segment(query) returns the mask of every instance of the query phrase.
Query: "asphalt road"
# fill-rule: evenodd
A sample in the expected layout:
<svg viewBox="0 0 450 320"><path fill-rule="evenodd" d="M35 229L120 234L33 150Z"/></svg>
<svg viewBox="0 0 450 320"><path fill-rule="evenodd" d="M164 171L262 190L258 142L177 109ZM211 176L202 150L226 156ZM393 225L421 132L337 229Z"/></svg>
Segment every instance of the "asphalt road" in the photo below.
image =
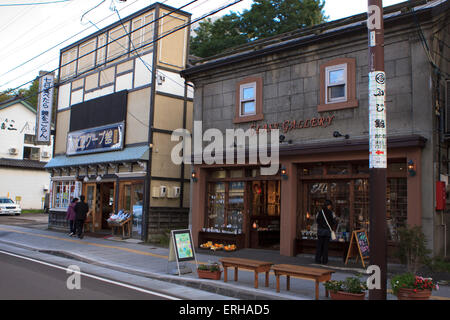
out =
<svg viewBox="0 0 450 320"><path fill-rule="evenodd" d="M74 272L69 272L64 268L44 263L13 255L0 251L0 299L5 300L115 300L171 300L170 297L129 285L90 275L83 274L83 270L80 270L81 274Z"/></svg>

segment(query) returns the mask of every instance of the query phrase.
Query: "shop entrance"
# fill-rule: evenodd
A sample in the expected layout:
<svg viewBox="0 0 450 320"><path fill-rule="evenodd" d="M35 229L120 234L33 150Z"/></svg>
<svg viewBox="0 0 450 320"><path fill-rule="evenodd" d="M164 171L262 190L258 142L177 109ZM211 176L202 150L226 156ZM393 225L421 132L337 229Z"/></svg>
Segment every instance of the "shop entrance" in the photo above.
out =
<svg viewBox="0 0 450 320"><path fill-rule="evenodd" d="M100 197L101 207L100 205L101 211L100 215L101 217L101 229L111 229L108 225L107 220L110 216L110 214L114 212L114 203L115 185L112 181L107 183L103 183L99 184L100 188Z"/></svg>
<svg viewBox="0 0 450 320"><path fill-rule="evenodd" d="M89 183L85 184L84 189L84 193L86 196L86 201L92 213L93 224L94 226L94 232L102 229L110 229L108 225L107 220L112 212L114 211L115 182L104 182L102 183Z"/></svg>
<svg viewBox="0 0 450 320"><path fill-rule="evenodd" d="M262 248L279 250L280 244L280 181L276 180L272 181L253 181L248 183L248 188L247 193L249 197L248 201L250 217L249 219L250 248Z"/></svg>

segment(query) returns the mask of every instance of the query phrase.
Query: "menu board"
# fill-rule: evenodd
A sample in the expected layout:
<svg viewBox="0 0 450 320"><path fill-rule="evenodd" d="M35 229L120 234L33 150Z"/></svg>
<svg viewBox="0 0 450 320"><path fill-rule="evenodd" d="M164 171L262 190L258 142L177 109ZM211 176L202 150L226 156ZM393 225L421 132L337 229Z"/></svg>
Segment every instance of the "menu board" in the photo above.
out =
<svg viewBox="0 0 450 320"><path fill-rule="evenodd" d="M356 237L358 242L358 246L362 257L368 257L370 256L369 245L367 235L365 230L358 230L360 231L356 231Z"/></svg>
<svg viewBox="0 0 450 320"><path fill-rule="evenodd" d="M344 264L347 264L349 258L356 254L356 262L358 259L360 257L364 268L365 266L364 259L368 259L370 256L369 243L366 230L360 229L362 230L356 230L352 232L352 236L350 242L346 259Z"/></svg>
<svg viewBox="0 0 450 320"><path fill-rule="evenodd" d="M178 261L184 261L195 260L195 254L191 234L189 228L184 230L173 230L172 233L174 247L176 255Z"/></svg>

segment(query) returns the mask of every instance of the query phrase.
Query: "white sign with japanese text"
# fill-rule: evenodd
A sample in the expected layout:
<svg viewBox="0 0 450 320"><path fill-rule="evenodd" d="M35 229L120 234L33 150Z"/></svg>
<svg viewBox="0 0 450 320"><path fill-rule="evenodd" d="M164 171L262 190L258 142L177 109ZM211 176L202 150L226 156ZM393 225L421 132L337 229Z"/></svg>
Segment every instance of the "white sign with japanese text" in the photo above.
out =
<svg viewBox="0 0 450 320"><path fill-rule="evenodd" d="M36 134L36 142L43 144L50 144L52 112L53 98L54 78L54 74L50 73L40 72L39 91L39 95L37 109Z"/></svg>
<svg viewBox="0 0 450 320"><path fill-rule="evenodd" d="M385 104L386 82L385 72L379 71L369 72L369 150L369 168L387 168L387 145L386 122L386 108Z"/></svg>

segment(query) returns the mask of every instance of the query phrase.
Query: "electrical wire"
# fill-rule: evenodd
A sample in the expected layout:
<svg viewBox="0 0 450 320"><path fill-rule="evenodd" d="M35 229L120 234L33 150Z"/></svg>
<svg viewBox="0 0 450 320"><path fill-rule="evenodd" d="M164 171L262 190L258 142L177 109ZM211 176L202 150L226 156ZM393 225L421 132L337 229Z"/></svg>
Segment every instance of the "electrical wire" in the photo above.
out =
<svg viewBox="0 0 450 320"><path fill-rule="evenodd" d="M28 6L41 5L54 4L58 3L69 2L73 0L60 0L58 1L42 2L30 3L26 3L8 4L0 4L0 7L15 6Z"/></svg>
<svg viewBox="0 0 450 320"><path fill-rule="evenodd" d="M221 11L238 3L243 0L236 0L231 3L223 6L208 13L190 22L177 27L154 40L139 47L138 47L132 51L123 54L112 59L115 60L123 56L138 50L149 45L158 41L170 35L175 32L187 27L212 15L216 14ZM54 70L47 72L24 84L23 84L15 89L11 89L9 92L21 87L24 85L34 81L54 72L59 68L54 69ZM18 101L23 101L27 100L36 95L40 95L39 94L44 91L38 91L37 93L18 99ZM98 65L92 68L83 72L83 74L90 71L98 68ZM59 86L59 84L55 84L49 88L53 88ZM173 10L178 12L180 8ZM161 16L157 19L162 18ZM171 13L164 15L165 16ZM111 62L107 61L106 63ZM79 77L79 75L76 76Z"/></svg>
<svg viewBox="0 0 450 320"><path fill-rule="evenodd" d="M70 64L90 54L95 52L95 51L103 48L123 38L123 37L127 37L127 34L119 37L110 42L91 51L70 61L63 65L61 65L61 68ZM177 11L199 0L194 0L189 3L171 11L156 19L138 28L133 31L134 32L143 28ZM33 79L13 89L10 89L3 93L7 94L12 91L19 89L21 87L34 81ZM76 75L77 77L90 71L94 70L99 66L95 66L91 68L83 71L83 72ZM132 52L128 52L103 63L104 64L108 63L122 56ZM59 68L56 68L51 71L47 73L55 72ZM144 46L150 45L149 43Z"/></svg>
<svg viewBox="0 0 450 320"><path fill-rule="evenodd" d="M48 49L33 57L21 64L0 75L0 77L2 77L11 72L21 67L37 58L50 51L56 48L62 44L83 33L91 28L93 26L90 26L86 28L75 34L64 40L60 42ZM110 14L110 15L104 18L97 22L98 23L102 22L110 17L114 14ZM137 0L122 8L123 9L124 9L136 3L139 0ZM30 83L31 82L28 82L23 85ZM2 84L0 87L4 86Z"/></svg>

